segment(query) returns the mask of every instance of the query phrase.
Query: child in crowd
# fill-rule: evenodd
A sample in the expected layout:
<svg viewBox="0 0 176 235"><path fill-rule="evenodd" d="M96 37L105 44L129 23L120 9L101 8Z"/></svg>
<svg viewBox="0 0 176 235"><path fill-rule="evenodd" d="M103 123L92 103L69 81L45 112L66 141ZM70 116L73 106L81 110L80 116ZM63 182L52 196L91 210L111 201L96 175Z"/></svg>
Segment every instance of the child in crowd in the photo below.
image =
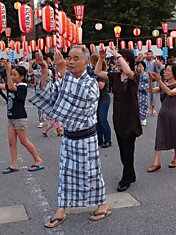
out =
<svg viewBox="0 0 176 235"><path fill-rule="evenodd" d="M48 137L47 133L50 129L54 127L55 128L57 132L57 136L62 136L62 123L58 121L55 120L55 119L47 117L44 117L48 120L48 124L47 127L44 127L43 135L46 137Z"/></svg>
<svg viewBox="0 0 176 235"><path fill-rule="evenodd" d="M26 76L27 72L25 68L21 66L18 66L11 69L11 63L3 59L3 64L6 70L7 74L7 85L3 84L0 84L0 89L7 90L8 103L7 104L8 129L8 138L11 156L11 162L10 166L6 168L3 172L3 174L13 173L19 170L19 168L17 160L18 156L17 149L17 137L19 138L20 142L29 152L32 156L34 160L34 164L27 170L31 171L35 171L44 169L44 166L41 166L42 160L38 154L34 146L30 141L28 137L27 126L28 122L27 118L27 114L25 108L25 102L27 94L27 89Z"/></svg>

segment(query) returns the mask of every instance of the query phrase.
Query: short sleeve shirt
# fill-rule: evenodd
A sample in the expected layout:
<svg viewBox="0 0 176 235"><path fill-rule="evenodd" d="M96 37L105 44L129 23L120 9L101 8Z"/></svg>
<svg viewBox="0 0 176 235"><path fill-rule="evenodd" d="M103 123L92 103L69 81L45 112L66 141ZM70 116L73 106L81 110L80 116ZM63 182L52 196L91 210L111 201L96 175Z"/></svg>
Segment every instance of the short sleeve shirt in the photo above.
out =
<svg viewBox="0 0 176 235"><path fill-rule="evenodd" d="M7 84L6 87L8 97L7 112L7 117L10 119L14 119L27 118L27 114L25 108L25 101L27 94L27 84L25 83L18 83L20 84L16 84L17 90L16 92L9 90Z"/></svg>

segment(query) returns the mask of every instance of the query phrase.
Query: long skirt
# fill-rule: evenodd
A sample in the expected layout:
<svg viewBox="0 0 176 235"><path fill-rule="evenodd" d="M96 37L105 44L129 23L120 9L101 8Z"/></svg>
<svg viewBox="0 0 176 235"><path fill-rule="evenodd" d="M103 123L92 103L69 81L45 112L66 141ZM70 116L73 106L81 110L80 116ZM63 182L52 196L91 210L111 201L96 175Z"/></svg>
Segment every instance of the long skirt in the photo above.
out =
<svg viewBox="0 0 176 235"><path fill-rule="evenodd" d="M60 154L60 170L58 186L58 208L79 207L83 207L99 205L105 203L105 184L101 172L101 164L99 156L99 151L98 147L97 136L93 136L85 139L79 140L72 140L67 138L63 136L61 145Z"/></svg>

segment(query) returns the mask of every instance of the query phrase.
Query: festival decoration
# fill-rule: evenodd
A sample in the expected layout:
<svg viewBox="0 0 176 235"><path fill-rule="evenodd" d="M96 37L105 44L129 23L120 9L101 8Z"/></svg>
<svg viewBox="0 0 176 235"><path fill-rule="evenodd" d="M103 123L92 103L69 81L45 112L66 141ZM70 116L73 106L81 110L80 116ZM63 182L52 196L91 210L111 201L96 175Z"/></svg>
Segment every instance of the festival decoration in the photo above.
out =
<svg viewBox="0 0 176 235"><path fill-rule="evenodd" d="M129 51L130 49L132 51L134 47L133 42L134 41L129 41L128 44Z"/></svg>
<svg viewBox="0 0 176 235"><path fill-rule="evenodd" d="M28 42L27 41L23 41L22 44L22 46L23 52L27 52L28 50Z"/></svg>
<svg viewBox="0 0 176 235"><path fill-rule="evenodd" d="M15 50L18 55L20 52L20 47L21 43L18 41L16 41L15 46Z"/></svg>
<svg viewBox="0 0 176 235"><path fill-rule="evenodd" d="M154 37L158 37L159 35L159 30L153 30L152 33L153 38Z"/></svg>
<svg viewBox="0 0 176 235"><path fill-rule="evenodd" d="M26 36L25 35L21 35L21 39L23 43L24 42L26 38Z"/></svg>
<svg viewBox="0 0 176 235"><path fill-rule="evenodd" d="M46 46L47 48L51 48L52 46L52 38L50 36L46 36Z"/></svg>
<svg viewBox="0 0 176 235"><path fill-rule="evenodd" d="M168 38L167 36L167 44L170 49L173 48L173 39L170 35Z"/></svg>
<svg viewBox="0 0 176 235"><path fill-rule="evenodd" d="M42 10L39 8L38 7L35 11L35 14L36 18L40 18L42 15Z"/></svg>
<svg viewBox="0 0 176 235"><path fill-rule="evenodd" d="M176 38L176 31L171 31L170 35L172 38Z"/></svg>
<svg viewBox="0 0 176 235"><path fill-rule="evenodd" d="M31 32L33 29L33 12L31 7L26 4L22 4L18 11L19 26L21 31L26 34Z"/></svg>
<svg viewBox="0 0 176 235"><path fill-rule="evenodd" d="M52 41L53 47L56 47L57 46L56 35L57 34L53 34Z"/></svg>
<svg viewBox="0 0 176 235"><path fill-rule="evenodd" d="M46 5L42 10L42 25L44 30L48 32L54 31L53 30L55 27L54 10L50 5Z"/></svg>
<svg viewBox="0 0 176 235"><path fill-rule="evenodd" d="M112 41L109 42L109 47L114 47L114 42Z"/></svg>
<svg viewBox="0 0 176 235"><path fill-rule="evenodd" d="M44 39L43 38L39 38L38 41L37 45L39 50L43 50L44 48Z"/></svg>
<svg viewBox="0 0 176 235"><path fill-rule="evenodd" d="M0 34L4 32L5 31L7 22L6 17L6 8L4 4L0 2Z"/></svg>
<svg viewBox="0 0 176 235"><path fill-rule="evenodd" d="M48 54L49 53L49 49L46 45L45 47L45 54Z"/></svg>
<svg viewBox="0 0 176 235"><path fill-rule="evenodd" d="M105 50L105 47L103 43L100 43L99 46L99 50Z"/></svg>
<svg viewBox="0 0 176 235"><path fill-rule="evenodd" d="M92 44L90 44L90 49L91 53L95 53L95 46L92 42Z"/></svg>
<svg viewBox="0 0 176 235"><path fill-rule="evenodd" d="M142 41L141 40L137 42L137 49L140 51L142 51Z"/></svg>
<svg viewBox="0 0 176 235"><path fill-rule="evenodd" d="M125 49L126 47L126 43L123 39L120 43L120 45L121 49Z"/></svg>
<svg viewBox="0 0 176 235"><path fill-rule="evenodd" d="M86 7L82 4L77 4L79 5L75 4L74 6L74 10L75 16L77 21L82 21L84 16L84 7Z"/></svg>
<svg viewBox="0 0 176 235"><path fill-rule="evenodd" d="M140 35L140 30L137 26L133 31L134 36L136 36L136 37Z"/></svg>
<svg viewBox="0 0 176 235"><path fill-rule="evenodd" d="M31 50L34 52L35 50L36 52L36 41L35 40L31 40L30 43Z"/></svg>
<svg viewBox="0 0 176 235"><path fill-rule="evenodd" d="M149 38L146 42L147 51L148 50L152 49L151 48L151 45L152 43L150 39Z"/></svg>
<svg viewBox="0 0 176 235"><path fill-rule="evenodd" d="M162 38L158 37L156 40L156 44L158 48L162 48Z"/></svg>
<svg viewBox="0 0 176 235"><path fill-rule="evenodd" d="M3 51L5 50L5 43L2 39L0 42L0 50Z"/></svg>
<svg viewBox="0 0 176 235"><path fill-rule="evenodd" d="M26 54L28 52L30 55L32 53L32 49L30 45L29 45L27 49Z"/></svg>
<svg viewBox="0 0 176 235"><path fill-rule="evenodd" d="M102 30L103 26L101 23L96 23L95 25L95 29L98 31Z"/></svg>
<svg viewBox="0 0 176 235"><path fill-rule="evenodd" d="M21 7L21 3L18 1L14 3L14 9L17 10Z"/></svg>
<svg viewBox="0 0 176 235"><path fill-rule="evenodd" d="M9 46L11 50L15 50L15 41L11 40L9 42Z"/></svg>

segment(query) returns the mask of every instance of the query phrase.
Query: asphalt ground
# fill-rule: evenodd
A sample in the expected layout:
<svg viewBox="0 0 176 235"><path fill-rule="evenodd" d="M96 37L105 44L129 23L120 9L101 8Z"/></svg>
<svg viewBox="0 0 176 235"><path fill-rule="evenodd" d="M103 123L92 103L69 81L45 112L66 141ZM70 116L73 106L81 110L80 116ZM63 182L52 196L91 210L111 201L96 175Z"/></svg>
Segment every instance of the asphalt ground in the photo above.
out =
<svg viewBox="0 0 176 235"><path fill-rule="evenodd" d="M162 154L161 169L154 173L147 173L147 169L153 160L153 153L156 123L157 117L151 116L147 118L147 126L143 128L143 135L138 138L136 142L135 159L135 164L137 180L125 193L129 195L137 201L139 205L129 206L127 201L125 206L120 208L119 198L126 200L124 195L116 192L117 185L122 173L122 166L120 160L118 147L112 125L112 104L109 113L109 118L112 129L112 147L105 149L100 148L100 153L102 164L102 170L106 185L106 195L112 195L117 194L117 207L112 210L112 215L104 220L93 222L87 219L93 213L89 211L73 213L70 213L67 220L61 225L52 229L47 229L43 226L48 219L55 211L57 207L57 185L59 161L59 148L61 137L57 137L54 129L50 130L48 139L42 136L42 130L38 128L37 109L28 102L26 104L29 120L29 133L30 139L37 149L43 160L45 166L45 170L31 173L27 171L28 167L32 164L32 159L28 152L19 144L19 157L20 171L12 174L4 175L0 173L0 221L4 214L1 209L10 206L22 205L28 218L27 219L10 222L0 223L0 235L19 235L23 234L34 235L47 235L51 234L66 235L129 235L172 235L176 234L176 227L175 223L176 217L176 169L169 169L168 165L171 160L173 155L173 151L164 151ZM0 96L0 131L1 135L0 142L0 170L1 172L9 165L10 157L7 136L7 129L6 106L4 101ZM33 88L29 88L29 97L34 93ZM159 109L160 104L158 96L157 101L157 109Z"/></svg>

